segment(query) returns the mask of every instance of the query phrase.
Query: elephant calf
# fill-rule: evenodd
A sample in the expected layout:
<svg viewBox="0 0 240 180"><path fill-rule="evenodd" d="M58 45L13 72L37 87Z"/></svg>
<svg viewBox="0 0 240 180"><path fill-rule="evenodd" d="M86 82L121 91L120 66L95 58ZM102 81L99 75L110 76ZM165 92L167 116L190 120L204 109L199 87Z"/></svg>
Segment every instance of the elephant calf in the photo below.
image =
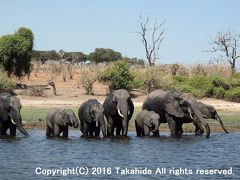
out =
<svg viewBox="0 0 240 180"><path fill-rule="evenodd" d="M151 131L153 134L153 136L159 136L159 130L160 120L160 116L156 113L153 111L143 110L142 112L138 113L138 115L136 117L135 124L137 136L149 136Z"/></svg>
<svg viewBox="0 0 240 180"><path fill-rule="evenodd" d="M63 133L63 137L68 137L68 126L70 126L76 128L77 128L79 124L78 120L75 115L75 114L72 110L68 109L54 109L47 114L46 121L46 135L47 137L54 136L60 136L61 133Z"/></svg>
<svg viewBox="0 0 240 180"><path fill-rule="evenodd" d="M104 118L104 109L102 104L100 103L95 99L90 99L82 104L79 109L78 114L80 120L81 126L81 128L80 129L83 134L82 136L84 137L89 136L93 136L93 133L95 136L99 136L100 132L100 128L102 131L103 137L106 137L106 126Z"/></svg>

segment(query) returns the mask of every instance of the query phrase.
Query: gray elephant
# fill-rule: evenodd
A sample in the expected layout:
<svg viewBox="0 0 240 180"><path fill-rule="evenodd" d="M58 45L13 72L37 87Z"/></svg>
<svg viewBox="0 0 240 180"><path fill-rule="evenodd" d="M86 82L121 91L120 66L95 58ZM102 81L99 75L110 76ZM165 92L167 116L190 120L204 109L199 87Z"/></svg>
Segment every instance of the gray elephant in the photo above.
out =
<svg viewBox="0 0 240 180"><path fill-rule="evenodd" d="M156 90L152 92L151 92L144 101L142 109L147 109L145 110L153 111L160 115L160 124L163 123L168 123L171 133L172 136L181 135L183 131L182 130L182 124L185 123L189 123L193 122L194 125L198 126L199 130L201 134L204 132L204 126L206 129L206 137L209 138L210 133L210 129L208 124L205 122L203 117L198 107L196 99L194 98L192 94L188 93L167 92L165 91L160 90Z"/></svg>
<svg viewBox="0 0 240 180"><path fill-rule="evenodd" d="M135 125L137 136L149 136L151 131L153 134L153 136L159 136L159 130L160 120L160 116L156 113L153 111L144 110L137 114L135 121Z"/></svg>
<svg viewBox="0 0 240 180"><path fill-rule="evenodd" d="M95 136L99 136L100 134L100 129L101 129L103 137L106 137L106 126L104 118L104 109L102 104L100 103L95 99L90 99L82 104L79 109L78 112L78 114L80 121L81 124L80 129L83 134L82 136L84 137L89 136L93 136L93 133Z"/></svg>
<svg viewBox="0 0 240 180"><path fill-rule="evenodd" d="M129 120L131 119L134 109L134 105L130 96L129 92L123 89L119 89L114 91L108 95L103 104L104 109L104 113L107 119L107 123L111 126L107 128L107 135L109 136L113 136L115 128L116 128L116 135L119 136L121 131L122 131L122 136L127 136Z"/></svg>
<svg viewBox="0 0 240 180"><path fill-rule="evenodd" d="M16 129L18 129L21 133L27 137L28 136L29 136L27 132L23 127L23 123L22 118L20 113L21 107L20 99L19 98L8 93L1 93L0 96L0 135L6 135L8 128L10 131L10 135L12 136L16 136Z"/></svg>
<svg viewBox="0 0 240 180"><path fill-rule="evenodd" d="M47 137L54 136L60 136L61 133L63 133L63 137L68 137L68 126L70 126L76 128L79 126L79 122L75 115L75 114L72 110L68 109L54 109L47 114L46 121L46 135Z"/></svg>
<svg viewBox="0 0 240 180"><path fill-rule="evenodd" d="M219 122L221 126L225 132L225 133L229 133L228 132L223 123L223 122L218 114L216 110L213 106L205 104L201 102L197 102L198 107L204 118L209 119L213 119L219 121ZM198 131L199 128L196 125L196 130L194 131Z"/></svg>

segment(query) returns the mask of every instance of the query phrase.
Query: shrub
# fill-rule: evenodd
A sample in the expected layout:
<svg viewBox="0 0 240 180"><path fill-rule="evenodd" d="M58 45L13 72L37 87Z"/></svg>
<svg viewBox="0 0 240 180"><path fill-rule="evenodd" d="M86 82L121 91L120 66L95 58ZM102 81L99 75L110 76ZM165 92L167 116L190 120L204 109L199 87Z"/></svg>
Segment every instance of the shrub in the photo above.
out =
<svg viewBox="0 0 240 180"><path fill-rule="evenodd" d="M225 89L222 87L216 87L214 88L213 89L213 95L214 97L219 99L223 99L225 94Z"/></svg>
<svg viewBox="0 0 240 180"><path fill-rule="evenodd" d="M0 71L0 92L4 92L2 91L7 92L5 91L9 92L13 91L14 86L15 88L15 83L11 81L11 80L8 76L6 72L4 72L1 68Z"/></svg>
<svg viewBox="0 0 240 180"><path fill-rule="evenodd" d="M235 101L236 102L240 102L240 87L236 87L238 88L229 89L231 90L226 91L225 96L227 100Z"/></svg>
<svg viewBox="0 0 240 180"><path fill-rule="evenodd" d="M97 80L99 72L96 68L90 67L92 68L84 69L82 70L80 78L80 81L82 85L86 92L86 94L89 94L94 95L93 86L94 84Z"/></svg>
<svg viewBox="0 0 240 180"><path fill-rule="evenodd" d="M192 86L185 84L183 84L175 88L176 90L181 92L188 93L193 93L194 89Z"/></svg>
<svg viewBox="0 0 240 180"><path fill-rule="evenodd" d="M132 70L133 78L133 88L137 88L140 89L145 90L144 83L143 75L144 71L144 69L134 69Z"/></svg>
<svg viewBox="0 0 240 180"><path fill-rule="evenodd" d="M118 89L122 89L131 90L133 87L133 76L131 72L130 71L130 65L125 61L120 60L120 61L115 62L109 66L103 71L99 77L99 80L103 82L108 84L110 91L112 91Z"/></svg>
<svg viewBox="0 0 240 180"><path fill-rule="evenodd" d="M154 90L159 89L168 90L172 88L172 79L170 74L165 73L160 69L157 67L151 67L147 68L142 76L144 81L144 85L146 90L148 93Z"/></svg>

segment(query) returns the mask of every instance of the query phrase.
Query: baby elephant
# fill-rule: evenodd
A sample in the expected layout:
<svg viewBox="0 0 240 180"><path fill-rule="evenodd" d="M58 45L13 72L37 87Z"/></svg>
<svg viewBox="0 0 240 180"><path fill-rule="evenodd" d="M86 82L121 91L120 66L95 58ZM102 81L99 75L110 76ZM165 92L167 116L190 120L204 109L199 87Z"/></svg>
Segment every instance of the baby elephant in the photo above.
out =
<svg viewBox="0 0 240 180"><path fill-rule="evenodd" d="M143 110L142 112L138 113L138 115L136 117L135 124L137 136L149 136L151 131L153 134L153 136L159 136L159 134L160 116L156 113L153 111Z"/></svg>
<svg viewBox="0 0 240 180"><path fill-rule="evenodd" d="M78 114L80 120L81 126L81 128L80 129L83 134L82 136L84 137L89 136L93 136L93 133L95 136L99 136L100 132L100 128L101 129L103 137L106 137L106 126L104 118L104 113L103 115L104 110L103 105L100 103L95 99L90 99L82 104L79 109Z"/></svg>
<svg viewBox="0 0 240 180"><path fill-rule="evenodd" d="M61 133L63 133L63 137L68 137L68 125L72 127L77 128L79 124L78 120L75 115L75 114L72 110L68 109L54 109L47 114L46 121L46 135L47 137L54 136L60 136Z"/></svg>

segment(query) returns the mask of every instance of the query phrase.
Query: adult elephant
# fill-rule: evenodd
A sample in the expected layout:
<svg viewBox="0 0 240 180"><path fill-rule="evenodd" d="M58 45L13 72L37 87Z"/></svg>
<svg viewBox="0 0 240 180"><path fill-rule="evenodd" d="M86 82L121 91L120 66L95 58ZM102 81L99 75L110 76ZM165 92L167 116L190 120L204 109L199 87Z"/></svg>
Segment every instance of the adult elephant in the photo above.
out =
<svg viewBox="0 0 240 180"><path fill-rule="evenodd" d="M0 96L0 135L6 135L8 128L10 131L10 135L12 136L16 136L16 129L18 129L21 133L27 137L28 136L29 136L27 132L23 127L23 123L22 118L20 113L21 107L20 99L19 98L8 93L1 93Z"/></svg>
<svg viewBox="0 0 240 180"><path fill-rule="evenodd" d="M205 104L201 102L197 102L198 107L200 111L205 119L213 119L218 121L225 132L225 133L229 133L228 132L224 125L222 120L218 114L216 110L213 106ZM198 127L196 125L196 130L194 131L198 131Z"/></svg>
<svg viewBox="0 0 240 180"><path fill-rule="evenodd" d="M202 115L197 105L197 101L196 100L193 96L192 94L186 93L168 92L160 90L155 90L148 95L143 104L142 110L143 109L147 109L145 110L153 111L160 115L160 124L163 123L168 123L169 127L171 131L171 135L174 136L182 134L182 124L184 123L188 123L193 122L193 124L199 127L201 135L204 131L204 127L202 126L205 126L206 130L206 137L209 138L210 133L210 129L208 124L204 122L203 116Z"/></svg>
<svg viewBox="0 0 240 180"><path fill-rule="evenodd" d="M68 126L70 126L76 128L79 126L79 122L75 115L75 114L72 110L68 109L54 109L47 114L46 121L46 135L47 137L54 136L60 136L61 133L63 133L63 137L68 137Z"/></svg>
<svg viewBox="0 0 240 180"><path fill-rule="evenodd" d="M159 128L160 116L156 113L153 111L144 110L137 114L135 121L135 125L137 136L149 136L151 131L153 134L153 136L159 136Z"/></svg>
<svg viewBox="0 0 240 180"><path fill-rule="evenodd" d="M134 109L134 105L131 99L130 95L128 91L123 89L119 89L114 91L108 95L103 104L105 117L106 116L109 127L107 129L107 135L109 136L113 136L115 128L116 128L116 135L119 136L121 131L122 131L122 136L127 136L129 120L130 120L133 114Z"/></svg>
<svg viewBox="0 0 240 180"><path fill-rule="evenodd" d="M79 109L78 111L78 115L80 120L80 125L81 123L80 129L83 135L82 134L83 137L90 136L99 136L100 134L100 129L101 129L103 137L106 137L106 124L104 118L104 109L102 104L100 103L95 99L90 99L82 104Z"/></svg>

